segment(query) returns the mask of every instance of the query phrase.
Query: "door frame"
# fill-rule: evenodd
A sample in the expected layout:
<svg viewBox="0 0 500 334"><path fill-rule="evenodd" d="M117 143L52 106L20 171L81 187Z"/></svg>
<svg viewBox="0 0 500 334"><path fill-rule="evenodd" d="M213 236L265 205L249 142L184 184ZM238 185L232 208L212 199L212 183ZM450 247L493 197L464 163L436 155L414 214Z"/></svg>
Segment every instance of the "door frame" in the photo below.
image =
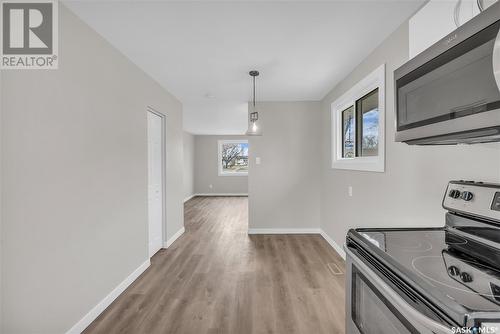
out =
<svg viewBox="0 0 500 334"><path fill-rule="evenodd" d="M166 225L167 221L166 216L166 200L167 196L166 191L166 176L167 178L166 168L167 156L166 143L167 133L166 135L167 127L166 114L158 111L151 106L147 106L146 111L146 115L147 117L149 112L161 118L161 140L162 144L161 147L162 157L161 161L162 167L162 224L161 234L162 232L161 240L162 244L160 249L167 248L165 247L166 241ZM148 192L148 246L149 244L149 203L149 189ZM148 247L148 256L151 257L152 256L149 252L149 245ZM149 188L149 176L148 178L148 190ZM149 156L148 158L148 169L149 167ZM147 127L148 132L150 127Z"/></svg>

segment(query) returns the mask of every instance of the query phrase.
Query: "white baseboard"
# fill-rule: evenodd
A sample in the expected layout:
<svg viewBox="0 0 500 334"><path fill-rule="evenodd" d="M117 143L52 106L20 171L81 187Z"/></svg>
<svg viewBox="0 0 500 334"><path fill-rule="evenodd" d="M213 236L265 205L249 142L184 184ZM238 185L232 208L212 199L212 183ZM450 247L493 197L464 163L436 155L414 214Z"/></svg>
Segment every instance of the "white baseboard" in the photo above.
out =
<svg viewBox="0 0 500 334"><path fill-rule="evenodd" d="M173 236L164 243L164 248L167 248L171 246L185 231L185 227L184 226L176 232Z"/></svg>
<svg viewBox="0 0 500 334"><path fill-rule="evenodd" d="M114 289L102 300L93 308L79 321L70 329L65 334L80 334L113 302L118 296L140 276L150 265L150 260L148 259L143 263L136 269L127 277Z"/></svg>
<svg viewBox="0 0 500 334"><path fill-rule="evenodd" d="M192 194L192 195L187 197L184 199L184 203L197 196L196 194Z"/></svg>
<svg viewBox="0 0 500 334"><path fill-rule="evenodd" d="M248 230L248 234L321 234L321 230L317 228L297 228L291 229L271 228L249 228Z"/></svg>
<svg viewBox="0 0 500 334"><path fill-rule="evenodd" d="M249 195L246 193L198 193L193 196L195 197L205 197L209 196L226 197L246 197Z"/></svg>
<svg viewBox="0 0 500 334"><path fill-rule="evenodd" d="M320 233L322 237L326 240L344 260L346 259L346 254L343 248L336 243L326 232L321 229L320 228Z"/></svg>

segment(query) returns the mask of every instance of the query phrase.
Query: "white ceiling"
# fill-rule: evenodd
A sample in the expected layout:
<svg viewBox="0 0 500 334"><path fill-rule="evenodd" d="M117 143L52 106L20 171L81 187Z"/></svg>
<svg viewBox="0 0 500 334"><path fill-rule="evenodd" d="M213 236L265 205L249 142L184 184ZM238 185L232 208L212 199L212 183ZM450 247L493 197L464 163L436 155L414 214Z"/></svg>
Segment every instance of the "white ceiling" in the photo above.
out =
<svg viewBox="0 0 500 334"><path fill-rule="evenodd" d="M389 1L334 1L312 2L302 1L286 2L242 1L204 2L137 1L64 1L68 7L164 87L182 101L184 110L184 129L194 134L241 134L246 130L247 114L246 102L251 99L251 81L247 71L257 69L262 73L257 79L257 101L286 101L319 100L342 79L394 30L420 7L425 0Z"/></svg>

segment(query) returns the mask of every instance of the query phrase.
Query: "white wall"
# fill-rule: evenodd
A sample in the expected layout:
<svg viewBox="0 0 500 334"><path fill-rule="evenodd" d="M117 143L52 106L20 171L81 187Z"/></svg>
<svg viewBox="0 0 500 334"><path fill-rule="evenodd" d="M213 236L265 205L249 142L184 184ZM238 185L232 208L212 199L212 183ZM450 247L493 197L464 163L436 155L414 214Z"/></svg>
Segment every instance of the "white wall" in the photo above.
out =
<svg viewBox="0 0 500 334"><path fill-rule="evenodd" d="M193 135L185 131L183 135L184 141L184 147L183 145L184 153L183 180L184 180L184 198L186 199L191 197L194 193L194 158L195 160L194 151L194 135Z"/></svg>
<svg viewBox="0 0 500 334"><path fill-rule="evenodd" d="M324 160L322 164L322 184L321 226L338 245L343 245L348 228L357 227L381 227L396 226L411 227L444 226L444 211L440 206L447 182L453 179L478 180L500 182L500 146L496 144L442 147L436 146L429 147L411 146L394 142L394 98L393 71L408 60L408 24L404 24L385 41L348 76L329 93L322 102L322 143ZM330 120L330 107L331 103L382 63L386 63L386 173L379 173L337 170L331 169ZM348 186L353 186L353 197L348 196Z"/></svg>
<svg viewBox="0 0 500 334"><path fill-rule="evenodd" d="M249 207L249 229L280 229L284 230L309 229L318 229L320 225L320 193L319 189L321 161L320 135L321 123L321 111L319 102L266 102L258 104L259 116L263 129L263 136L255 137L250 137ZM255 157L261 157L261 164L256 166Z"/></svg>
<svg viewBox="0 0 500 334"><path fill-rule="evenodd" d="M65 333L130 274L148 259L147 188L147 135L146 106L167 114L167 239L183 225L183 144L181 103L123 56L61 4L59 10L60 61L58 70L3 71L1 81L1 219L3 223L2 264L2 287L3 333Z"/></svg>
<svg viewBox="0 0 500 334"><path fill-rule="evenodd" d="M184 184L183 180L184 170L183 137L183 126L182 103L148 76L144 72L140 71L141 74L145 76L145 82L141 84L141 89L145 95L145 99L158 100L158 102L150 102L159 106L157 110L161 112L165 112L167 116L166 143L166 220L167 225L164 231L164 241L169 240L184 227L184 208L183 204L184 196ZM150 93L145 91L149 85L156 87L156 89ZM134 70L139 70L135 65L130 63ZM150 97L154 91L157 97Z"/></svg>
<svg viewBox="0 0 500 334"><path fill-rule="evenodd" d="M209 135L195 135L195 157L194 180L194 189L196 194L239 194L246 195L248 192L248 176L218 176L218 141L222 140L237 139L235 140L248 139L244 136L231 136Z"/></svg>
<svg viewBox="0 0 500 334"><path fill-rule="evenodd" d="M2 210L2 197L3 191L1 191L3 188L2 179L1 175L2 175L2 164L1 162L3 158L3 152L2 137L0 132L0 333L2 331L3 325L3 228L2 219L3 215ZM0 71L0 125L0 129L2 129L2 108L3 104L1 101L3 101L2 94L3 91L2 86L2 75L3 71Z"/></svg>

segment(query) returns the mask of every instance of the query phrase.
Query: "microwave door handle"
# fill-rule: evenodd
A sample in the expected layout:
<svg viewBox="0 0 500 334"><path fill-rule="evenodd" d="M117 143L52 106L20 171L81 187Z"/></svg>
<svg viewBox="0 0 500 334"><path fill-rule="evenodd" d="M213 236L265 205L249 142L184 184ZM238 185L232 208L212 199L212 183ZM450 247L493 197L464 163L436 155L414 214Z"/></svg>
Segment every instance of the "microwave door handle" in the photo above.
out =
<svg viewBox="0 0 500 334"><path fill-rule="evenodd" d="M483 12L484 8L484 0L477 0L477 6L479 10L479 12Z"/></svg>
<svg viewBox="0 0 500 334"><path fill-rule="evenodd" d="M411 306L391 288L376 274L363 262L346 246L345 249L351 260L362 273L369 278L370 282L376 286L382 293L398 310L403 316L410 320L415 325L419 325L436 334L448 334L452 333L451 328L447 327L442 324L435 321L436 320L431 319L419 312Z"/></svg>
<svg viewBox="0 0 500 334"><path fill-rule="evenodd" d="M497 86L497 87L500 91L500 31L499 31L496 38L493 50L493 54L492 61L494 75Z"/></svg>
<svg viewBox="0 0 500 334"><path fill-rule="evenodd" d="M460 14L462 2L462 0L458 0L455 6L453 16L456 27L459 28L460 26Z"/></svg>

